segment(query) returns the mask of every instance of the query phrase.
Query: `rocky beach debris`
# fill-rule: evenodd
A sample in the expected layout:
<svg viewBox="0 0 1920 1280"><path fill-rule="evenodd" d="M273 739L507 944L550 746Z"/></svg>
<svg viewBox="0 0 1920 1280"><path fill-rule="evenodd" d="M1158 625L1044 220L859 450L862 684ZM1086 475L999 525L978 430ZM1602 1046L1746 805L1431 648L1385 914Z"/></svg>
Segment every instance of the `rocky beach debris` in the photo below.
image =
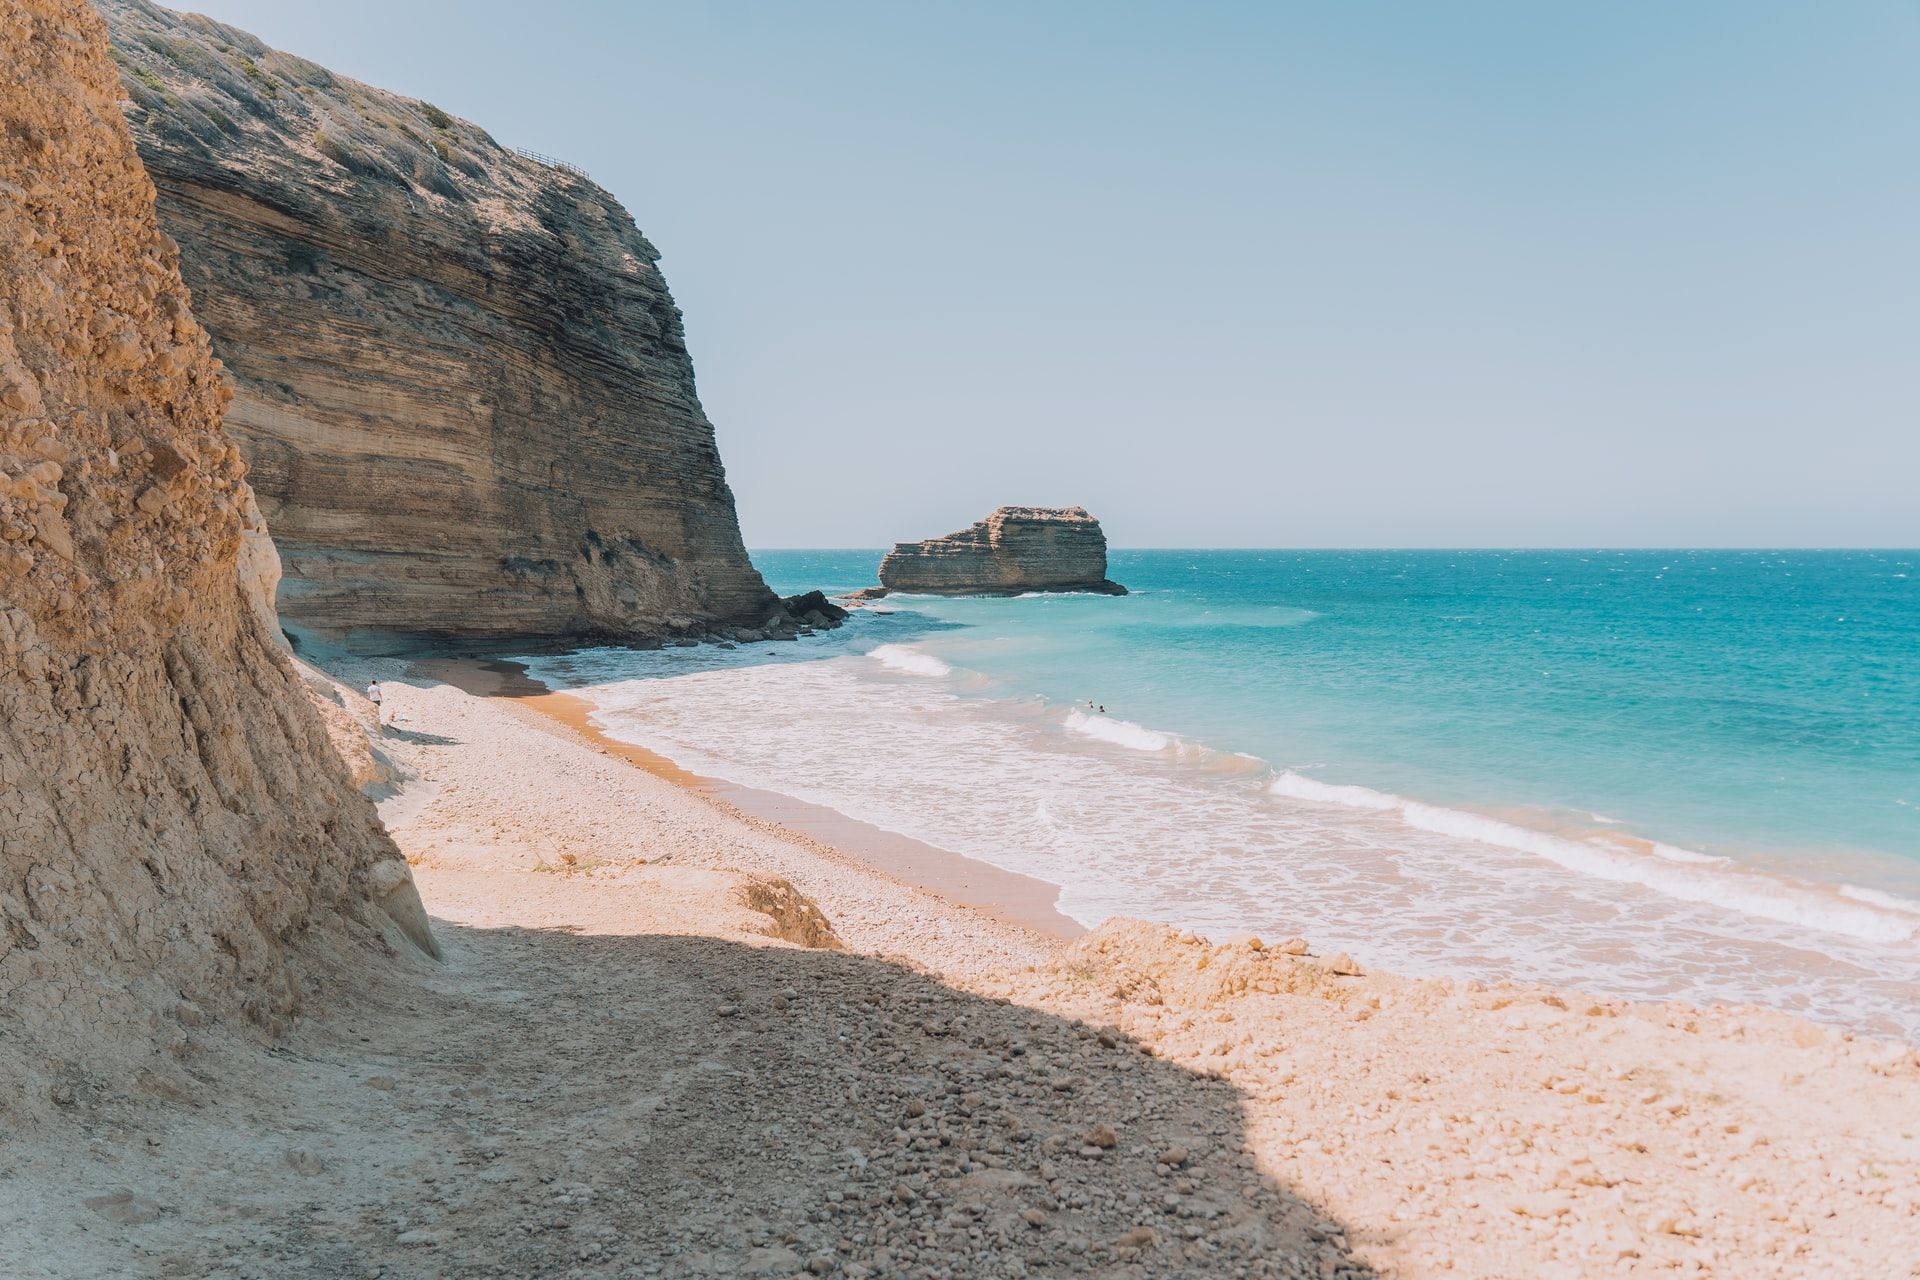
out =
<svg viewBox="0 0 1920 1280"><path fill-rule="evenodd" d="M1038 591L1125 594L1125 588L1107 578L1107 542L1099 522L1080 506L1061 508L1004 506L969 527L940 538L897 543L878 569L881 586L857 594L871 600L895 592L953 595L1014 595Z"/></svg>

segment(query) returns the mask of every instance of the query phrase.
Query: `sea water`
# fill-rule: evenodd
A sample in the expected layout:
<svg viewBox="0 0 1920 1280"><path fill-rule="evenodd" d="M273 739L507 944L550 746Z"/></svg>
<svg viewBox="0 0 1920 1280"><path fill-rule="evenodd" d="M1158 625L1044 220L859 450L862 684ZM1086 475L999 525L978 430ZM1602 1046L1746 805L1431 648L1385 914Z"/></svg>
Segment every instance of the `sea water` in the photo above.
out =
<svg viewBox="0 0 1920 1280"><path fill-rule="evenodd" d="M1150 918L1212 934L1297 935L1403 973L1550 981L1603 995L1760 1003L1857 1029L1920 1037L1920 552L1131 551L1113 553L1110 572L1134 593L973 599L891 596L838 631L783 644L638 652L599 650L533 661L536 674L589 695L604 729L700 772L822 803L858 819L1060 885L1060 909L1089 926L1114 913ZM754 559L778 592L871 585L880 552L767 551Z"/></svg>

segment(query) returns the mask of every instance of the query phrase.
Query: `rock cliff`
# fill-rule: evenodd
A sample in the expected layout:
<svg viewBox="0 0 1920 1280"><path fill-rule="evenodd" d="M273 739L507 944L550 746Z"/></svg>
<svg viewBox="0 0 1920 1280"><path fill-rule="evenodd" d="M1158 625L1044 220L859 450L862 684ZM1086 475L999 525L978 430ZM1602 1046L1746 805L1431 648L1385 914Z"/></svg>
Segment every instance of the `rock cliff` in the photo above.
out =
<svg viewBox="0 0 1920 1280"><path fill-rule="evenodd" d="M117 107L119 84L99 15L82 0L0 0L0 1125L57 1103L83 1104L103 1089L195 1090L180 1060L210 1026L279 1028L298 1008L308 949L376 943L379 902L431 949L410 876L368 801L354 789L284 656L255 612L238 573L251 505L244 462L220 426L229 397L154 213L154 196Z"/></svg>
<svg viewBox="0 0 1920 1280"><path fill-rule="evenodd" d="M679 313L655 264L659 255L615 198L577 172L506 150L482 130L431 105L357 83L202 16L177 14L139 0L101 0L123 74L128 123L159 192L160 223L180 243L183 274L238 392L228 420L283 561L280 616L295 634L369 632L469 641L660 635L706 631L716 622L766 631L782 610L746 557L713 432L698 400Z"/></svg>
<svg viewBox="0 0 1920 1280"><path fill-rule="evenodd" d="M1107 578L1106 540L1098 521L1080 507L1052 508L1005 506L963 530L936 539L897 543L878 569L883 591L960 595L1004 595L1035 591L1083 591L1125 595L1125 588Z"/></svg>

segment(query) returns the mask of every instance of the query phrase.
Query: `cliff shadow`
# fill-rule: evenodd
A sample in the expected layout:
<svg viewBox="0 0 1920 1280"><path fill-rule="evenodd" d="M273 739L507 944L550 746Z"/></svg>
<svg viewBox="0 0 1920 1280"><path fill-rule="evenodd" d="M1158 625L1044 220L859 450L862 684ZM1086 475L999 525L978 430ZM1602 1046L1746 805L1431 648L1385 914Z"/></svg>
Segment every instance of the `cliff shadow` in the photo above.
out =
<svg viewBox="0 0 1920 1280"><path fill-rule="evenodd" d="M1325 1217L1241 1150L1248 1140L1245 1099L1229 1084L1156 1057L1113 1030L956 989L905 964L843 953L690 936L579 934L567 928L479 928L436 920L447 964L419 984L383 974L318 1006L294 1038L210 1111L177 1116L190 1133L194 1158L183 1167L114 1168L144 1221L113 1222L75 1204L72 1214L90 1226L88 1254L110 1264L117 1256L158 1263L157 1275L235 1274L298 1258L312 1275L1341 1277L1376 1275ZM152 1141L185 1149L188 1135L163 1130Z"/></svg>

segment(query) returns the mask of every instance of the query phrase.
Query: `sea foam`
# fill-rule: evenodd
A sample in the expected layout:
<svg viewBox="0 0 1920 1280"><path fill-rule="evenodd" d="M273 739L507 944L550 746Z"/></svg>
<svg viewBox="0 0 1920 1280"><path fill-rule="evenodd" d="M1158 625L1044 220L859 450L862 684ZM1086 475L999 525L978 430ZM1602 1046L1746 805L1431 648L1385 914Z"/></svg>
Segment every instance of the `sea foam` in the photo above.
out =
<svg viewBox="0 0 1920 1280"><path fill-rule="evenodd" d="M1360 786L1323 783L1286 770L1274 779L1268 790L1286 798L1394 814L1408 826L1429 833L1478 842L1539 857L1580 874L1614 882L1634 884L1672 898L1719 907L1753 917L1878 943L1896 943L1912 939L1920 929L1858 894L1839 893L1734 867L1730 860L1668 845L1652 845L1650 858L1615 844L1583 840L1525 827L1483 815L1412 800Z"/></svg>
<svg viewBox="0 0 1920 1280"><path fill-rule="evenodd" d="M1876 889L1843 883L1838 890L1841 895L1851 899L1907 915L1920 916L1920 901L1903 897Z"/></svg>
<svg viewBox="0 0 1920 1280"><path fill-rule="evenodd" d="M903 644L883 644L868 652L866 656L893 671L931 678L943 678L953 673L950 664L935 656Z"/></svg>

